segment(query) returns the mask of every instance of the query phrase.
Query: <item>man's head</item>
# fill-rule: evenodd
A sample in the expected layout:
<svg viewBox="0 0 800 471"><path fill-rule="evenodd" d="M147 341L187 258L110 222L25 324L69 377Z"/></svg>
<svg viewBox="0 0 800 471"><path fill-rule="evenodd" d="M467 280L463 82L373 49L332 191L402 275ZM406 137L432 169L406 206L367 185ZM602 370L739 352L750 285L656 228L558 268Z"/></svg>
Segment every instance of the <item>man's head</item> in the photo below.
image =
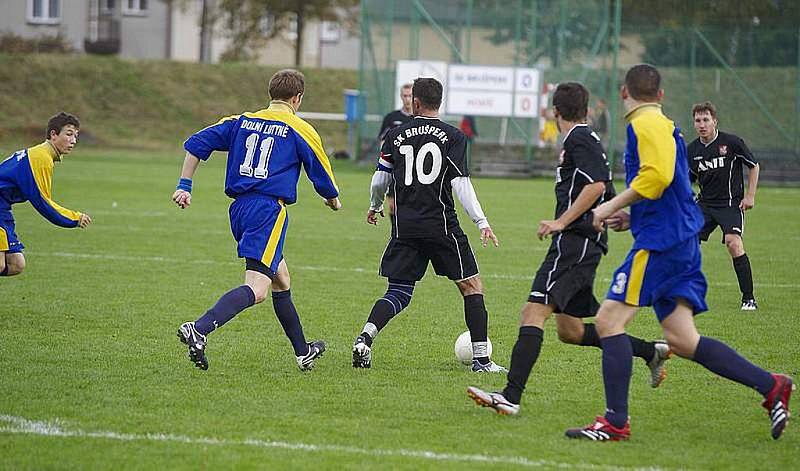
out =
<svg viewBox="0 0 800 471"><path fill-rule="evenodd" d="M428 111L437 112L441 104L443 92L443 86L439 81L433 78L418 78L414 80L412 89L413 101L413 110L414 114L420 114L420 111Z"/></svg>
<svg viewBox="0 0 800 471"><path fill-rule="evenodd" d="M271 78L268 87L271 100L279 100L287 102L297 111L301 104L304 92L304 75L300 72L294 69L284 69L275 73Z"/></svg>
<svg viewBox="0 0 800 471"><path fill-rule="evenodd" d="M585 122L588 110L589 92L582 84L575 82L566 82L558 85L553 95L553 100L554 115L564 121L573 122Z"/></svg>
<svg viewBox="0 0 800 471"><path fill-rule="evenodd" d="M46 132L46 137L60 154L69 154L77 142L80 127L80 123L77 117L64 112L60 112L49 119Z"/></svg>
<svg viewBox="0 0 800 471"><path fill-rule="evenodd" d="M705 140L714 136L717 130L718 123L716 109L714 105L709 101L706 102L695 104L692 109L694 127L701 138Z"/></svg>
<svg viewBox="0 0 800 471"><path fill-rule="evenodd" d="M413 94L412 92L413 84L409 83L405 83L400 89L400 96L402 100L402 110L408 114L412 113L412 102Z"/></svg>
<svg viewBox="0 0 800 471"><path fill-rule="evenodd" d="M639 64L630 68L627 72L625 78L625 83L621 91L623 100L632 99L639 102L648 102L657 103L661 101L664 93L660 86L661 78L660 74L654 66L647 64Z"/></svg>

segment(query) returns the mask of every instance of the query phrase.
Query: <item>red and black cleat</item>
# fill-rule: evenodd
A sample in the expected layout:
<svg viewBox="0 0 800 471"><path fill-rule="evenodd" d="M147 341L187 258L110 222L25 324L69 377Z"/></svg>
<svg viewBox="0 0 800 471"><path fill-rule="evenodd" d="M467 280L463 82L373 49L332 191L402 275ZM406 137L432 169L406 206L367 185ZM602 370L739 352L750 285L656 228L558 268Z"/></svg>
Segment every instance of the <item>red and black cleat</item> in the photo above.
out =
<svg viewBox="0 0 800 471"><path fill-rule="evenodd" d="M596 441L619 441L629 439L630 435L630 420L627 420L623 428L618 428L609 423L604 416L597 416L595 422L582 428L568 429L565 433L566 437L577 439L586 439Z"/></svg>
<svg viewBox="0 0 800 471"><path fill-rule="evenodd" d="M772 438L777 440L783 432L788 422L790 416L789 403L792 392L796 388L791 377L780 374L772 374L775 384L762 403L762 405L768 412L771 422L771 434Z"/></svg>

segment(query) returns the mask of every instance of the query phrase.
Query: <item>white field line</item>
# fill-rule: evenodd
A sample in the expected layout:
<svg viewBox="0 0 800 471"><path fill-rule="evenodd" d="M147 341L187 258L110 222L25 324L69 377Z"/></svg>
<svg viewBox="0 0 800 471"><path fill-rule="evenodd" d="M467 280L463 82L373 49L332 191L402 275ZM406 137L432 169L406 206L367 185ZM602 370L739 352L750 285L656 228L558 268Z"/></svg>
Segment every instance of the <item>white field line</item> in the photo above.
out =
<svg viewBox="0 0 800 471"><path fill-rule="evenodd" d="M243 266L243 261L219 261L203 259L195 259L189 260L156 256L138 256L107 254L96 254L61 252L26 252L27 256L57 257L81 259L126 261L135 262L151 262L181 264L210 265ZM364 273L377 274L378 270L377 263L375 268L347 267L312 266L304 265L291 265L290 270ZM481 272L481 278L533 281L533 275L520 275L491 273ZM757 288L800 289L800 283L754 283ZM739 286L733 282L710 282L709 285L718 287ZM604 283L612 282L609 277L598 280Z"/></svg>
<svg viewBox="0 0 800 471"><path fill-rule="evenodd" d="M644 468L622 468L618 466L597 465L588 463L568 463L545 460L533 460L519 456L446 453L423 450L363 448L353 446L314 444L254 439L239 440L209 437L194 437L161 433L151 433L141 434L104 431L88 431L77 429L66 429L62 427L63 421L58 420L47 422L30 420L22 417L7 415L0 415L0 423L4 422L8 425L0 427L0 433L37 435L51 437L113 440L125 442L137 441L154 442L168 442L195 445L212 445L224 447L235 446L242 446L266 449L282 449L295 451L355 455L366 455L372 457L395 457L417 459L426 461L482 463L514 465L522 467L601 470L624 469L658 470L663 469L651 466Z"/></svg>

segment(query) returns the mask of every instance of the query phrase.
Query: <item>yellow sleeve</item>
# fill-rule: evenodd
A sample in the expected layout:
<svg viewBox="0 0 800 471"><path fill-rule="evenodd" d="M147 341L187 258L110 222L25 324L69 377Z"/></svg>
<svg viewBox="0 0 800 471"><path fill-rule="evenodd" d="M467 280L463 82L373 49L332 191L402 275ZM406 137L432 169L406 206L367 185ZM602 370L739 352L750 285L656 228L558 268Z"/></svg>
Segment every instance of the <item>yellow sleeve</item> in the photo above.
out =
<svg viewBox="0 0 800 471"><path fill-rule="evenodd" d="M76 221L80 219L81 213L63 207L52 200L52 178L53 164L51 160L48 163L49 157L45 157L33 156L32 159L29 155L32 174L40 193L47 204L64 217Z"/></svg>
<svg viewBox="0 0 800 471"><path fill-rule="evenodd" d="M637 151L640 165L638 173L629 186L643 197L651 200L660 198L665 190L671 183L674 177L676 158L676 144L672 134L671 123L649 120L642 120L634 125L634 132L637 138Z"/></svg>
<svg viewBox="0 0 800 471"><path fill-rule="evenodd" d="M330 162L326 154L322 145L321 138L315 129L309 124L299 118L296 118L296 123L293 127L307 144L309 145L319 163L324 170L334 187L338 189Z"/></svg>

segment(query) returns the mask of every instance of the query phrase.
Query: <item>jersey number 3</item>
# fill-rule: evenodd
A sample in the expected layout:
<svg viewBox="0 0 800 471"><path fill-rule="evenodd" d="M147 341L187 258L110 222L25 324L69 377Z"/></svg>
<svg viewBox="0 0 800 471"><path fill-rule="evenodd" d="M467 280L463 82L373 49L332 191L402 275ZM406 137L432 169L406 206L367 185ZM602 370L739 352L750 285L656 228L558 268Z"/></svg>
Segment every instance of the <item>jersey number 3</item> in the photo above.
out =
<svg viewBox="0 0 800 471"><path fill-rule="evenodd" d="M239 167L240 174L244 176L254 177L260 179L266 179L268 175L268 164L274 145L274 137L270 136L261 141L257 165L254 169L253 164L256 151L258 147L259 133L252 133L245 140L246 153L244 161Z"/></svg>
<svg viewBox="0 0 800 471"><path fill-rule="evenodd" d="M405 177L404 182L406 186L410 186L413 182L413 170L416 165L417 180L422 184L431 184L438 178L442 165L442 155L439 147L435 142L430 142L423 145L418 151L415 159L413 146L409 145L403 145L398 148L405 158ZM429 154L432 158L432 165L429 173L425 173L424 166Z"/></svg>

